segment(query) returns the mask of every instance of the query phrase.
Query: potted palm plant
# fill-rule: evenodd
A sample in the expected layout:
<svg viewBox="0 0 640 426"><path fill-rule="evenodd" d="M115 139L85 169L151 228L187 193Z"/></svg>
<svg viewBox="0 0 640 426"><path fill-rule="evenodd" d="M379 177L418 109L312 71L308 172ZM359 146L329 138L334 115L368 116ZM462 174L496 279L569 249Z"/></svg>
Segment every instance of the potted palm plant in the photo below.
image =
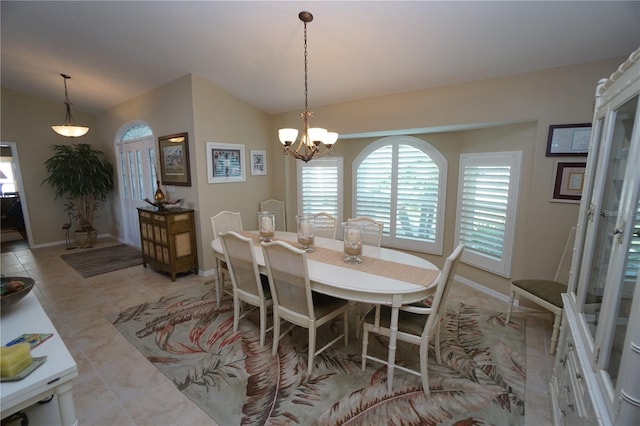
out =
<svg viewBox="0 0 640 426"><path fill-rule="evenodd" d="M112 190L114 185L113 168L102 151L93 148L90 144L81 143L68 145L51 145L55 154L44 163L48 176L42 181L51 186L55 192L55 198L68 197L64 209L76 219L76 240L81 247L92 246L95 242L97 233L94 227L94 214L100 201L105 201Z"/></svg>

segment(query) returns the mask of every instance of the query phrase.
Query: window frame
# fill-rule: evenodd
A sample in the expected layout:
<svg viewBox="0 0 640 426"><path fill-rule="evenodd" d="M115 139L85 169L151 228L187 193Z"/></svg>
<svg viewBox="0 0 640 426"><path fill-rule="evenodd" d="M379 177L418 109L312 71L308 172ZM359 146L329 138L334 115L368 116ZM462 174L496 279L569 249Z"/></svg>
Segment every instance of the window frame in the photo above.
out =
<svg viewBox="0 0 640 426"><path fill-rule="evenodd" d="M437 199L436 230L434 242L415 240L395 236L395 228L387 230L385 225L385 233L382 238L382 245L384 246L438 255L443 255L444 228L446 213L446 198L448 162L441 152L425 140L411 136L401 135L399 136L388 136L380 139L370 144L358 154L352 164L352 212L354 216L357 211L357 175L359 166L370 154L385 146L392 145L392 178L390 219L397 217L397 180L398 145L407 145L421 151L430 158L438 169L438 184Z"/></svg>
<svg viewBox="0 0 640 426"><path fill-rule="evenodd" d="M505 214L505 227L501 260L493 258L474 250L467 245L461 258L462 262L506 278L511 278L512 259L513 249L515 245L515 235L522 176L523 151L505 151L500 152L465 153L460 155L457 197L457 204L454 247L460 243L460 236L462 209L462 199L464 192L464 175L468 165L488 165L493 167L510 166L508 198Z"/></svg>

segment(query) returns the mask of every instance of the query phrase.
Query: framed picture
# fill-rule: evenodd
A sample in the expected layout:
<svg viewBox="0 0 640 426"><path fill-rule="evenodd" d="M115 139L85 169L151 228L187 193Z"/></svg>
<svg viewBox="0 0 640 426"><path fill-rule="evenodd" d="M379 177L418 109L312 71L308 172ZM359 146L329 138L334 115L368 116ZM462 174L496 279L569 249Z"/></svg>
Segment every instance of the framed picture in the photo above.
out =
<svg viewBox="0 0 640 426"><path fill-rule="evenodd" d="M591 130L591 123L581 123L579 124L551 125L549 129L546 153L547 157L558 156L587 156L590 142Z"/></svg>
<svg viewBox="0 0 640 426"><path fill-rule="evenodd" d="M251 175L267 175L266 151L262 150L250 150L251 164Z"/></svg>
<svg viewBox="0 0 640 426"><path fill-rule="evenodd" d="M158 138L159 147L160 177L162 184L166 185L191 186L190 169L188 146L188 132L164 136Z"/></svg>
<svg viewBox="0 0 640 426"><path fill-rule="evenodd" d="M241 144L226 144L224 143L206 142L207 159L208 183L228 183L245 181L245 147Z"/></svg>
<svg viewBox="0 0 640 426"><path fill-rule="evenodd" d="M576 202L580 202L584 183L586 162L557 162L556 167L555 180L553 190L553 201Z"/></svg>

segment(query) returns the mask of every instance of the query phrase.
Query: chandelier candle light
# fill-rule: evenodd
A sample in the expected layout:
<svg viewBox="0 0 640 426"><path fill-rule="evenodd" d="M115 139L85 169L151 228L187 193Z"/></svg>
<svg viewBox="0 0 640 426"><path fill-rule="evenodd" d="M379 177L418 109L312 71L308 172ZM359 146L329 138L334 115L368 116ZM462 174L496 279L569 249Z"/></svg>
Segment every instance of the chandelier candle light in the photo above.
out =
<svg viewBox="0 0 640 426"><path fill-rule="evenodd" d="M285 154L289 154L295 158L307 162L314 158L322 157L331 151L331 147L338 140L338 133L330 132L323 128L311 128L309 122L313 114L308 108L308 82L307 37L307 24L313 20L313 15L309 12L304 11L299 13L299 18L304 24L304 78L305 100L305 109L300 115L303 120L303 130L299 140L297 142L298 130L291 128L283 128L279 130L279 138L284 147Z"/></svg>
<svg viewBox="0 0 640 426"><path fill-rule="evenodd" d="M65 74L60 74L64 80L65 94L65 98L66 114L64 123L61 125L57 125L51 126L54 131L59 134L66 137L77 137L85 135L89 131L88 127L73 124L73 120L71 110L71 104L68 97L67 84L67 80L71 78L71 77Z"/></svg>

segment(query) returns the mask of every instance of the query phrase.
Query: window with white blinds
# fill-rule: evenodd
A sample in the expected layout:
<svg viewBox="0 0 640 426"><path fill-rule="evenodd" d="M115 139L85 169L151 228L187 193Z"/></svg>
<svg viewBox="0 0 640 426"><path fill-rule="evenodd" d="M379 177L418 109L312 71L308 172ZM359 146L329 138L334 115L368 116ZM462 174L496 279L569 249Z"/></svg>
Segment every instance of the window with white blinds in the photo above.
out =
<svg viewBox="0 0 640 426"><path fill-rule="evenodd" d="M297 162L297 183L298 188L297 192L298 212L302 214L312 214L321 212L325 212L335 216L340 224L343 214L342 202L343 196L342 192L343 184L343 160L340 156L333 158L325 158L315 159L307 163L300 161Z"/></svg>
<svg viewBox="0 0 640 426"><path fill-rule="evenodd" d="M395 136L381 139L368 146L355 160L353 166L353 216L368 216L384 223L383 245L437 254L442 254L447 161L436 149L426 142L418 138L406 136Z"/></svg>
<svg viewBox="0 0 640 426"><path fill-rule="evenodd" d="M515 233L515 223L522 158L522 151L509 152L462 154L460 160L456 229L456 241L454 245L462 243L466 246L461 261L477 267L510 278L511 259Z"/></svg>

